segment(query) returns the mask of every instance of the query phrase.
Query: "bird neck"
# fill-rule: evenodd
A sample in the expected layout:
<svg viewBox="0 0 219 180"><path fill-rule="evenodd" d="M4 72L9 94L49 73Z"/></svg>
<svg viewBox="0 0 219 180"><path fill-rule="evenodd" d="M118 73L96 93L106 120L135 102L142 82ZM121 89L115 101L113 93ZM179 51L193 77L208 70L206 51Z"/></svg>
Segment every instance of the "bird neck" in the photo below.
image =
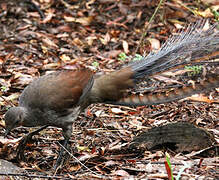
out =
<svg viewBox="0 0 219 180"><path fill-rule="evenodd" d="M41 125L40 120L42 120L41 113L37 112L34 109L34 111L30 109L28 109L24 107L23 108L23 113L24 111L22 126L28 127L32 127L39 126Z"/></svg>

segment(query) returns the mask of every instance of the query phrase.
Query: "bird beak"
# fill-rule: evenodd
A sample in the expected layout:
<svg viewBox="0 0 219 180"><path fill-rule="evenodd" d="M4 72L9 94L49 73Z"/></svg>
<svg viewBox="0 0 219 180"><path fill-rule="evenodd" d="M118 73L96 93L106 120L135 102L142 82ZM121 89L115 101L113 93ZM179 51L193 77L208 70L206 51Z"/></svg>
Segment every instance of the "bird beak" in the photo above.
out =
<svg viewBox="0 0 219 180"><path fill-rule="evenodd" d="M16 127L17 122L16 121L13 125L8 127L7 125L5 129L6 130L4 135L5 139L6 137L10 132L10 131Z"/></svg>

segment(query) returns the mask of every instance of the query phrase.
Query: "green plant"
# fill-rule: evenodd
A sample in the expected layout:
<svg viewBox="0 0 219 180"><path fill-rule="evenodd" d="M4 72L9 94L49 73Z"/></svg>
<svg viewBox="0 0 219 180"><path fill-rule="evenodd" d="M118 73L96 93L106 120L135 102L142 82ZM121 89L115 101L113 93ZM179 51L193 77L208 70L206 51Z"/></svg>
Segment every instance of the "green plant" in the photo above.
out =
<svg viewBox="0 0 219 180"><path fill-rule="evenodd" d="M96 69L99 65L100 64L96 61L95 61L92 63L92 67L93 65Z"/></svg>
<svg viewBox="0 0 219 180"><path fill-rule="evenodd" d="M218 12L215 10L211 9L211 12L214 14L215 20L219 21L219 12Z"/></svg>
<svg viewBox="0 0 219 180"><path fill-rule="evenodd" d="M138 61L142 59L143 57L143 56L139 54L135 54L135 58L134 56L133 61Z"/></svg>
<svg viewBox="0 0 219 180"><path fill-rule="evenodd" d="M130 56L128 56L123 52L124 53L120 53L118 59L122 61L125 61L127 59L132 59L132 61L136 61L141 60L143 56L139 54L135 54L134 58Z"/></svg>
<svg viewBox="0 0 219 180"><path fill-rule="evenodd" d="M191 164L188 163L184 161L181 162L185 165L179 170L179 171L177 175L176 180L180 180L181 178L182 173L186 170L184 169L191 168Z"/></svg>
<svg viewBox="0 0 219 180"><path fill-rule="evenodd" d="M1 91L5 92L7 89L7 87L5 86L1 86Z"/></svg>
<svg viewBox="0 0 219 180"><path fill-rule="evenodd" d="M168 179L170 180L174 180L172 169L170 160L169 155L167 152L165 153L166 159L165 165L168 176Z"/></svg>
<svg viewBox="0 0 219 180"><path fill-rule="evenodd" d="M118 59L122 61L124 61L129 57L123 52L118 55L119 56Z"/></svg>
<svg viewBox="0 0 219 180"><path fill-rule="evenodd" d="M204 67L200 65L197 65L193 66L185 66L185 69L191 71L189 72L188 73L189 76L193 76L201 73L201 72L203 68Z"/></svg>

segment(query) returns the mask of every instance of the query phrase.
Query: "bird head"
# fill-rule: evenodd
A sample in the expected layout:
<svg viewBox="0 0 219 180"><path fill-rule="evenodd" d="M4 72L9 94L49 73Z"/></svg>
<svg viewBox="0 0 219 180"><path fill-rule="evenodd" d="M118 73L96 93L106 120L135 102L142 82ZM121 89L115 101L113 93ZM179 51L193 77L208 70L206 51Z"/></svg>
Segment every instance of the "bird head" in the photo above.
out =
<svg viewBox="0 0 219 180"><path fill-rule="evenodd" d="M25 114L25 108L21 107L13 107L9 109L6 113L4 117L5 123L5 127L6 131L5 134L5 138L8 135L11 130L19 126L21 126L24 120L26 112Z"/></svg>

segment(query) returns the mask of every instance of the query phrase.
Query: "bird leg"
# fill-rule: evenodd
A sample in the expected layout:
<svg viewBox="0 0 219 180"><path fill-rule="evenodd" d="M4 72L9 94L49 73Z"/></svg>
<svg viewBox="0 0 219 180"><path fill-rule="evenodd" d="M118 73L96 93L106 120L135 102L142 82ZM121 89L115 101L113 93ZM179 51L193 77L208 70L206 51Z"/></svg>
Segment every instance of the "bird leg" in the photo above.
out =
<svg viewBox="0 0 219 180"><path fill-rule="evenodd" d="M64 150L67 149L67 146L69 142L69 138L65 138L64 141L63 146L62 146L57 159L56 162L55 167L54 165L54 170L57 171L57 170L61 165L62 163Z"/></svg>
<svg viewBox="0 0 219 180"><path fill-rule="evenodd" d="M19 143L19 144L16 150L17 152L17 158L18 160L22 160L26 159L24 157L24 150L27 143L29 141L33 138L31 137L35 135L44 129L48 127L48 125L46 125L34 131L29 133L23 137Z"/></svg>

